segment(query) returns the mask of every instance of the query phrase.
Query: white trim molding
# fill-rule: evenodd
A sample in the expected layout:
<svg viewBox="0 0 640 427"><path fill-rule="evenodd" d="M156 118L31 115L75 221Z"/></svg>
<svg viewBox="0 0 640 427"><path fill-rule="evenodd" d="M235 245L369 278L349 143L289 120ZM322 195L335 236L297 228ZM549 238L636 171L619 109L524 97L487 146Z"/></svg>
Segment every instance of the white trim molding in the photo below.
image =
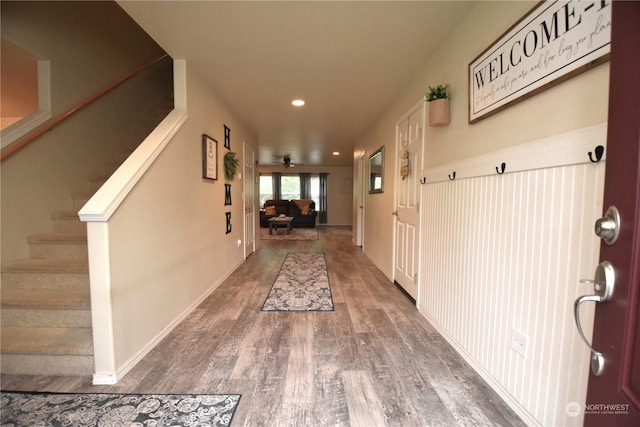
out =
<svg viewBox="0 0 640 427"><path fill-rule="evenodd" d="M461 160L434 167L423 169L421 176L426 179L426 183L431 183L508 173L588 163L592 162L591 158L595 157L594 151L598 145L606 147L607 123L597 125L577 130L488 153L471 158ZM603 154L599 160L606 160L606 149ZM504 162L505 166L503 172L501 167Z"/></svg>

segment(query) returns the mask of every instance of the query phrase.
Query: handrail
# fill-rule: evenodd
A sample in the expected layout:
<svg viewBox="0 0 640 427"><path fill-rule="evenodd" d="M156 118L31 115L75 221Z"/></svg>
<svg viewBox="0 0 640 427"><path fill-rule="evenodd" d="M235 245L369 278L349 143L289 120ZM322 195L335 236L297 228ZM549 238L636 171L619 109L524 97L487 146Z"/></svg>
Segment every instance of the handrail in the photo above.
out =
<svg viewBox="0 0 640 427"><path fill-rule="evenodd" d="M4 149L0 153L0 161L4 160L43 134L69 118L84 108L136 75L159 62L168 56L167 52L161 55L150 59L89 97L58 116L45 122L33 130Z"/></svg>

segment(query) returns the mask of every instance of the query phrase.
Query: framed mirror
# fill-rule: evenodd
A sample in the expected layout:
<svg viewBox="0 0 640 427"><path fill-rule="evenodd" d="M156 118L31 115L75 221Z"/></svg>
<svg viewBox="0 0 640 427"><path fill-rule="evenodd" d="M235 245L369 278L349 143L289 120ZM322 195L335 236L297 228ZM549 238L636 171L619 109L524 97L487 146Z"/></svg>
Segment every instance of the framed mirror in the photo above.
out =
<svg viewBox="0 0 640 427"><path fill-rule="evenodd" d="M381 147L369 156L369 193L383 193L384 177L383 179L384 171L384 146Z"/></svg>

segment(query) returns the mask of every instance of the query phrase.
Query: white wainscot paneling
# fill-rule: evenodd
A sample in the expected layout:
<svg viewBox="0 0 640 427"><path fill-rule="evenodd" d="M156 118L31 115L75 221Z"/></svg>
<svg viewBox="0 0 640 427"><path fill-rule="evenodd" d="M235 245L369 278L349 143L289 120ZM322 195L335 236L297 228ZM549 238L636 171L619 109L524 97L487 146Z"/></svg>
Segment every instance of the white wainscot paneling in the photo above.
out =
<svg viewBox="0 0 640 427"><path fill-rule="evenodd" d="M529 425L581 425L584 418L568 416L566 407L570 402L585 403L589 364L589 351L578 335L573 314L573 303L578 296L593 292L590 286L578 283L580 279L593 277L598 260L600 242L593 232L593 223L603 212L604 161L592 164L584 150L584 141L575 140L572 148L563 143L554 148L576 152L564 158L569 159L582 155L586 161L560 165L554 152L553 137L543 141L547 149L537 151L531 147L541 141L521 146L520 152L531 155L532 170L522 164L517 172L472 177L464 168L469 165L481 169L473 159L424 172L432 175L457 168L467 179L443 180L423 185L422 279L420 283L420 310L431 322ZM527 337L528 346L525 358L510 348L513 329ZM581 320L587 336L591 335L594 304L584 304L581 310ZM515 147L509 156L499 153L506 163L517 164L523 157ZM605 125L576 133L606 135ZM547 168L541 156L554 160ZM562 135L560 141L567 141L572 135Z"/></svg>

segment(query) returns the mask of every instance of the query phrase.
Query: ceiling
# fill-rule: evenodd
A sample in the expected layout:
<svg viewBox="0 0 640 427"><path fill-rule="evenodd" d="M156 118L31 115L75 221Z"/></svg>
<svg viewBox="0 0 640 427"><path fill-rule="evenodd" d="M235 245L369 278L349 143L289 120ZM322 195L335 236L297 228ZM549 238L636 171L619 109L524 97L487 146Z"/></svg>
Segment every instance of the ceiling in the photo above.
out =
<svg viewBox="0 0 640 427"><path fill-rule="evenodd" d="M438 45L459 23L476 2L446 1L316 1L126 1L118 2L127 13L175 59L185 59L189 70L199 75L221 101L255 133L259 141L259 163L266 164L278 161L285 155L290 155L293 162L309 165L337 166L353 164L353 144L375 123L412 78L426 65L426 60ZM300 108L292 107L291 100L303 98L307 104ZM339 150L339 157L331 154Z"/></svg>

